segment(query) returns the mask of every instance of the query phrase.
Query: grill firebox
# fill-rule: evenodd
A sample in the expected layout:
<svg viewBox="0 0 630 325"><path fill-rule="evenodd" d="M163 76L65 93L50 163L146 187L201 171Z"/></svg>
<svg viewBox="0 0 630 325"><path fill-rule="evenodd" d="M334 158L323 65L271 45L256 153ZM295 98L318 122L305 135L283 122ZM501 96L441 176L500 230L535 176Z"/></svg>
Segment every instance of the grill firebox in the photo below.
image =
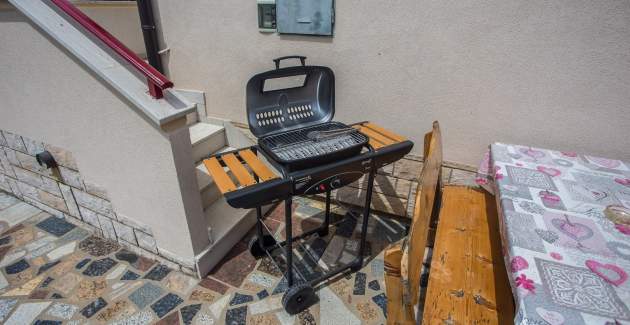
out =
<svg viewBox="0 0 630 325"><path fill-rule="evenodd" d="M359 153L364 145L368 142L368 138L357 130L339 122L328 122L295 130L293 130L262 138L258 141L261 148L275 160L283 164L289 165L294 169L306 168L315 164L323 164L328 162L353 156Z"/></svg>

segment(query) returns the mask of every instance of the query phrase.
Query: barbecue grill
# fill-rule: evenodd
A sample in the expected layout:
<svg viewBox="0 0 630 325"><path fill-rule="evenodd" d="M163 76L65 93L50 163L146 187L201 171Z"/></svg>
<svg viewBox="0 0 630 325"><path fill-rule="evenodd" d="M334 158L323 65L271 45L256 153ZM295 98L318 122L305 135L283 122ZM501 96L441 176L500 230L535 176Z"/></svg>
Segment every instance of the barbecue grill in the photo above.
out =
<svg viewBox="0 0 630 325"><path fill-rule="evenodd" d="M288 286L282 300L284 309L290 314L295 314L318 302L313 286L343 272L359 270L363 264L367 228L374 178L377 169L400 159L412 149L414 143L371 122L361 122L349 125L332 120L335 112L334 90L334 74L329 67L305 65L306 56L289 56L275 59L275 69L252 76L247 85L247 114L250 131L258 138L258 145L213 155L203 161L229 205L236 208L255 208L257 213L256 234L252 239L249 246L250 253L257 258L268 255L280 248L284 248L285 276ZM294 272L293 253L293 243L310 236L327 237L330 223L331 191L349 184L361 178L364 174L368 174L367 192L363 209L362 225L358 255L353 263L337 267L310 279ZM326 205L323 225L319 227L296 236L292 235L292 196L326 193ZM277 241L265 226L261 206L284 200L286 241ZM280 61L293 58L301 60L300 66L280 68ZM279 88L269 86L287 78L299 83Z"/></svg>

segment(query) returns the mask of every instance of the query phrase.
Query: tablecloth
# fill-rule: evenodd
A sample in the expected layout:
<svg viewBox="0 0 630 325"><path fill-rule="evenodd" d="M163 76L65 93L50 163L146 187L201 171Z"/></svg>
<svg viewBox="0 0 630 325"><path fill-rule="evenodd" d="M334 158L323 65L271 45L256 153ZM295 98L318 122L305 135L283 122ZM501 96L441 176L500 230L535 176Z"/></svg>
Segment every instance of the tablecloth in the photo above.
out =
<svg viewBox="0 0 630 325"><path fill-rule="evenodd" d="M501 239L506 264L516 305L515 324L630 324L630 226L611 222L604 214L604 209L611 204L630 208L630 164L621 161L562 151L549 150L509 144L494 143L480 166L477 182L495 194L499 205Z"/></svg>

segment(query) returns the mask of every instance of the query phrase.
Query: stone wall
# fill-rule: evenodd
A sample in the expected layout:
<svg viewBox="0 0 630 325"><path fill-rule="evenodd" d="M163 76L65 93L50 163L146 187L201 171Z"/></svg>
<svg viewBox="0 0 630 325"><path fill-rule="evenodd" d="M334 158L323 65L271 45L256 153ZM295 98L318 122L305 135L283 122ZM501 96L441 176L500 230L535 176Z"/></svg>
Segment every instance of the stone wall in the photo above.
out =
<svg viewBox="0 0 630 325"><path fill-rule="evenodd" d="M159 260L170 267L191 274L195 274L194 265L183 263L167 252L158 248L150 227L140 224L129 217L116 212L107 195L107 191L83 178L71 152L50 144L46 144L6 131L0 130L0 189L11 193L22 200L47 212L89 229L100 236L117 241L138 254ZM49 151L58 163L58 168L48 169L37 164L35 155L45 150Z"/></svg>
<svg viewBox="0 0 630 325"><path fill-rule="evenodd" d="M412 217L417 187L423 163L423 157L410 154L395 163L378 170L374 183L372 201L372 209L381 212L401 217ZM476 187L475 178L476 173L474 167L451 162L444 162L442 172L442 182L446 185L462 185ZM359 206L364 204L368 176L364 174L362 178L348 186L333 192L333 197L341 203Z"/></svg>

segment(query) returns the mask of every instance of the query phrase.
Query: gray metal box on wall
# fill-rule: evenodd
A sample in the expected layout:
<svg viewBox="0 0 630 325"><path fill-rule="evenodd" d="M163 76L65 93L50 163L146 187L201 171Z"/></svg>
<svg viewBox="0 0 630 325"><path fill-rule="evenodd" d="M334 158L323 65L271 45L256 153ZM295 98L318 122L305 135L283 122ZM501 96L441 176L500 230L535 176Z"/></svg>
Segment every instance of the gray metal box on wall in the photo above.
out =
<svg viewBox="0 0 630 325"><path fill-rule="evenodd" d="M334 15L333 0L276 0L276 11L277 29L279 33L290 34L326 35L331 36L333 32Z"/></svg>

